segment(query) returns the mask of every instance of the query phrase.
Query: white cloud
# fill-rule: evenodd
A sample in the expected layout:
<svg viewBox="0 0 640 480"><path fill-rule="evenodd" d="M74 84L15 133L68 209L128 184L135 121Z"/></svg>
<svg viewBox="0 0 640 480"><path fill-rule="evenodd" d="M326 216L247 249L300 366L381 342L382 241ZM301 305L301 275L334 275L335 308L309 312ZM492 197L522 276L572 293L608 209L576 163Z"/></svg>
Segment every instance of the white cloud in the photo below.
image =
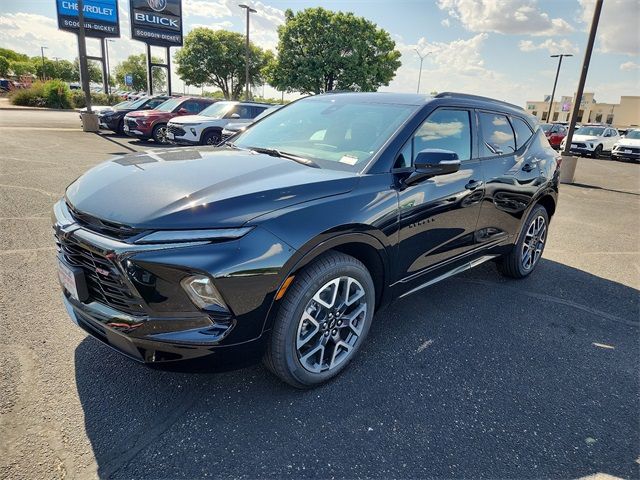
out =
<svg viewBox="0 0 640 480"><path fill-rule="evenodd" d="M450 21L447 17L446 19L444 19L440 22L442 26L446 27L450 27Z"/></svg>
<svg viewBox="0 0 640 480"><path fill-rule="evenodd" d="M419 60L415 48L423 54L431 53L424 60L421 84L421 93L449 91L457 91L488 96L520 104L527 100L521 96L528 89L521 83L508 78L502 74L486 68L481 52L488 35L487 33L480 33L468 39L458 39L451 42L429 42L422 38L415 44L407 44L396 36L397 47L402 53L402 65L390 85L380 89L387 91L416 92L419 70Z"/></svg>
<svg viewBox="0 0 640 480"><path fill-rule="evenodd" d="M597 37L599 49L606 53L618 53L636 56L640 55L640 36L638 29L640 14L640 4L635 0L608 0L604 2L598 26ZM581 9L580 18L588 28L591 24L596 0L579 0Z"/></svg>
<svg viewBox="0 0 640 480"><path fill-rule="evenodd" d="M640 64L636 63L632 61L627 61L629 62L625 62L620 65L620 70L623 71L631 71L635 70L640 69Z"/></svg>
<svg viewBox="0 0 640 480"><path fill-rule="evenodd" d="M567 34L575 30L566 20L559 18L552 18L537 7L536 0L513 0L508 3L504 0L438 0L438 7L448 12L451 17L458 19L467 30L474 32L492 32L506 34L526 34L538 36L549 36Z"/></svg>
<svg viewBox="0 0 640 480"><path fill-rule="evenodd" d="M578 50L577 46L567 39L563 39L558 41L550 38L537 44L530 40L521 40L518 45L520 50L524 52L529 52L546 49L551 54L567 53L576 54Z"/></svg>
<svg viewBox="0 0 640 480"><path fill-rule="evenodd" d="M229 7L227 2L224 0L217 1L211 0L185 0L183 4L183 17L188 18L191 16L195 16L207 18L222 18L233 15Z"/></svg>

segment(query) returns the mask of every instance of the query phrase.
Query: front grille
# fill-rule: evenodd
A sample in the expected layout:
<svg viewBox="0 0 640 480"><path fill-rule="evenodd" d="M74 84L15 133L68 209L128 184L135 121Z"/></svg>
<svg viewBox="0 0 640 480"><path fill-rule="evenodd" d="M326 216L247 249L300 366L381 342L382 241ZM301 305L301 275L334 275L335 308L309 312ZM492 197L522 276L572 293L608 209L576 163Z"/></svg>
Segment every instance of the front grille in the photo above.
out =
<svg viewBox="0 0 640 480"><path fill-rule="evenodd" d="M79 211L68 203L67 202L66 206L71 216L76 222L89 230L114 238L121 239L127 239L142 232L142 230L125 225L100 219L89 214Z"/></svg>
<svg viewBox="0 0 640 480"><path fill-rule="evenodd" d="M574 145L578 148L586 148L586 144L584 143L572 143L572 145Z"/></svg>
<svg viewBox="0 0 640 480"><path fill-rule="evenodd" d="M122 275L113 262L96 252L89 249L77 242L72 238L64 239L55 234L58 251L65 262L74 267L79 267L83 270L90 299L111 307L122 312L134 315L146 314L144 308L138 299L136 299L123 279Z"/></svg>
<svg viewBox="0 0 640 480"><path fill-rule="evenodd" d="M126 120L127 126L131 129L135 129L137 128L137 124L135 120L129 119Z"/></svg>
<svg viewBox="0 0 640 480"><path fill-rule="evenodd" d="M172 125L169 125L168 128L168 132L171 133L175 136L184 136L186 132L185 131L185 130L180 127Z"/></svg>
<svg viewBox="0 0 640 480"><path fill-rule="evenodd" d="M617 146L617 151L623 152L627 153L624 151L629 151L634 154L640 154L640 148L630 147L623 146L619 146L618 148Z"/></svg>

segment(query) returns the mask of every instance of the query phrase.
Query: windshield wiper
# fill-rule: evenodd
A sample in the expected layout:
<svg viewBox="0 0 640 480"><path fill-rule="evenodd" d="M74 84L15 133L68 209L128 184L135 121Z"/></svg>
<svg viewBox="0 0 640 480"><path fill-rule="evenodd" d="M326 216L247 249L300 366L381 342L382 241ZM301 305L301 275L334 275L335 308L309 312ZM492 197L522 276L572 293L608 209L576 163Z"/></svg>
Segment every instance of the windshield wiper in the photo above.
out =
<svg viewBox="0 0 640 480"><path fill-rule="evenodd" d="M260 147L248 147L249 149L258 153L261 153L275 157L282 158L286 158L297 162L304 165L315 168L321 168L318 164L312 160L289 153L280 150Z"/></svg>

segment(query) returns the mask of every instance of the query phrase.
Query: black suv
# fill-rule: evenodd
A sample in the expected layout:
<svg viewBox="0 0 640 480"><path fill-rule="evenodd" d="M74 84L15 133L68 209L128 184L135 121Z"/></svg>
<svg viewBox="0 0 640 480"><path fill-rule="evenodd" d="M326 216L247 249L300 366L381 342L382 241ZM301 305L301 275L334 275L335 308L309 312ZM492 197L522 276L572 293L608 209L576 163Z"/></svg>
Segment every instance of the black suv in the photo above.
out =
<svg viewBox="0 0 640 480"><path fill-rule="evenodd" d="M557 206L559 159L535 121L519 107L481 97L446 92L435 97L382 93L336 93L303 98L260 120L222 146L192 148L117 157L87 172L67 188L64 198L55 205L55 229L64 302L73 320L90 334L137 361L158 364L207 359L220 365L263 358L269 369L291 385L308 388L337 375L362 346L376 310L393 299L407 295L488 260L495 260L505 276L522 279L535 269L545 246L549 223Z"/></svg>
<svg viewBox="0 0 640 480"><path fill-rule="evenodd" d="M112 109L106 110L98 114L99 123L101 128L108 129L122 135L124 134L124 118L127 113L140 110L151 110L162 104L171 97L166 95L157 95L155 96L147 96Z"/></svg>

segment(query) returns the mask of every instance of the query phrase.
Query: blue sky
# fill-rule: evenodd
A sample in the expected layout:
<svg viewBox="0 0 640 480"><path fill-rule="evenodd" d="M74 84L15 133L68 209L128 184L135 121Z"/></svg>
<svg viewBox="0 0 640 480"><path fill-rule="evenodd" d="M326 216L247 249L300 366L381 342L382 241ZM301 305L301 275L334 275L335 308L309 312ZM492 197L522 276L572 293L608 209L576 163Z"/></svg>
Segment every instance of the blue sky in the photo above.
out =
<svg viewBox="0 0 640 480"><path fill-rule="evenodd" d="M419 61L414 49L429 54L424 63L421 86L423 92L449 90L488 95L523 105L528 100L540 99L551 91L556 65L550 53L567 52L576 55L564 61L556 95L571 95L576 88L595 0L439 0L349 1L268 0L247 2L259 12L252 17L252 39L262 47L274 49L277 42L277 26L282 23L284 10L320 6L334 10L351 11L372 21L391 34L402 54L402 65L390 86L382 89L397 91L416 91ZM640 69L639 48L640 3L635 0L606 0L587 83L587 91L594 91L599 102L617 102L621 95L640 95ZM47 55L71 59L76 56L77 48L74 35L56 30L54 0L4 1L0 2L0 46L23 51L31 55L38 55L40 45L47 45ZM244 15L237 5L241 1L219 0L183 0L185 31L199 25L244 32ZM112 65L130 54L144 52L143 44L129 39L128 0L119 0L122 37L110 45ZM89 53L97 54L97 42L89 43ZM182 89L182 83L174 76L174 89Z"/></svg>

